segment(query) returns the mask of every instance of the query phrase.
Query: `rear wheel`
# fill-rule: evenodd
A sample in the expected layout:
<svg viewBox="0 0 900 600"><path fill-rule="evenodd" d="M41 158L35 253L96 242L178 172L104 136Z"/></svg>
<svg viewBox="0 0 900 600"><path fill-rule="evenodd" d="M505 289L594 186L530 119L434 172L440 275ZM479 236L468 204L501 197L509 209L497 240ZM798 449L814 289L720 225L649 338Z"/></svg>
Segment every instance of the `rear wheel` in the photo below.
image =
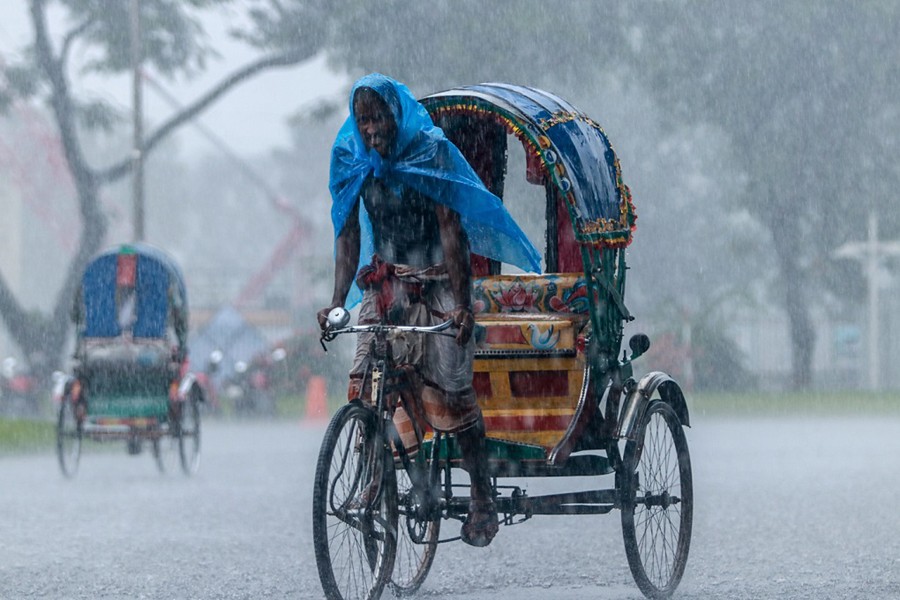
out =
<svg viewBox="0 0 900 600"><path fill-rule="evenodd" d="M424 507L419 494L415 493L409 475L405 469L401 468L396 470L399 513L397 548L391 583L395 595L402 596L415 593L425 580L429 572L435 556L440 528L440 520L429 520L429 515L422 514Z"/></svg>
<svg viewBox="0 0 900 600"><path fill-rule="evenodd" d="M58 413L57 430L57 456L61 471L65 477L70 478L76 474L79 466L82 442L82 426L77 419L75 411L75 404L67 394L61 400Z"/></svg>
<svg viewBox="0 0 900 600"><path fill-rule="evenodd" d="M157 424L155 430L151 432L153 456L160 473L174 472L179 466L181 454L180 444L181 410L170 410L167 423Z"/></svg>
<svg viewBox="0 0 900 600"><path fill-rule="evenodd" d="M688 448L682 424L672 407L661 401L654 401L648 406L637 432L636 441L629 441L625 446L623 475L621 479L622 525L626 553L631 571L638 586L648 598L668 598L678 586L685 568L691 539L693 501L691 468Z"/></svg>
<svg viewBox="0 0 900 600"><path fill-rule="evenodd" d="M183 472L189 476L195 474L199 468L200 462L201 430L200 403L198 393L192 392L189 399L181 406L180 415L180 422L178 430L178 438L180 461Z"/></svg>
<svg viewBox="0 0 900 600"><path fill-rule="evenodd" d="M357 403L350 403L341 408L332 419L324 436L316 468L313 505L313 541L319 576L326 597L330 600L376 600L391 577L396 550L398 518L396 482L392 457L383 440L374 440L376 429L375 412Z"/></svg>

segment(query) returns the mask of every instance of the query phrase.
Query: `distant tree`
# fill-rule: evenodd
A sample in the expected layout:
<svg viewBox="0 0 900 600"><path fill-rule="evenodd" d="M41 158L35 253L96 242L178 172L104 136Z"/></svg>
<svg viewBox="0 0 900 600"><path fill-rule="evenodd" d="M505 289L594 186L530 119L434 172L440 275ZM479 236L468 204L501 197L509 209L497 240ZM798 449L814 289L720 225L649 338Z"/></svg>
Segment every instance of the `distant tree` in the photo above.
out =
<svg viewBox="0 0 900 600"><path fill-rule="evenodd" d="M109 130L123 119L108 103L74 95L70 78L92 73L110 76L130 70L130 2L98 0L29 0L28 9L34 35L18 63L5 65L0 73L0 109L7 109L15 103L46 103L55 123L66 164L72 176L81 221L78 245L49 315L26 310L4 276L0 272L0 313L10 334L26 358L42 355L47 359L40 366L48 371L58 367L69 330L69 311L80 274L89 259L104 245L108 224L98 198L101 190L131 174L132 160L127 153L103 165L93 165L83 142L87 135ZM165 77L188 76L202 72L215 51L206 40L200 19L210 10L238 4L243 8L243 20L229 33L255 51L255 57L244 65L236 65L234 70L191 104L178 111L146 134L141 151L146 157L177 129L192 120L233 89L266 70L300 64L318 53L325 39L324 20L330 3L325 0L255 1L237 4L229 0L140 0L143 64ZM75 50L91 58L74 74L72 57ZM53 22L62 21L65 29L56 37L48 23L52 13Z"/></svg>
<svg viewBox="0 0 900 600"><path fill-rule="evenodd" d="M895 33L900 25L900 10L894 2L870 1L851 4L758 2L713 4L702 0L687 0L634 7L630 44L635 73L675 117L674 121L705 121L718 126L731 139L731 151L746 175L746 192L736 199L768 229L779 272L776 299L784 308L789 318L794 388L810 386L815 335L809 309L823 294L855 299L862 286L857 269L829 258L834 248L848 239L861 239L868 210L875 208L884 219L884 231L897 231L894 191L899 183L896 156L900 79L896 61L886 58L900 54L900 43Z"/></svg>

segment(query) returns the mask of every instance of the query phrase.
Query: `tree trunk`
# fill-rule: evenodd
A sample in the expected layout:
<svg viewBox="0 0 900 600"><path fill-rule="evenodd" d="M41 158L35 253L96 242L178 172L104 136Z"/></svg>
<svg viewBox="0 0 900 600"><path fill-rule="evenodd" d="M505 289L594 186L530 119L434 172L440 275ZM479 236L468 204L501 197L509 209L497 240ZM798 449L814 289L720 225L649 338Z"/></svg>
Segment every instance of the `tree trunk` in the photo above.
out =
<svg viewBox="0 0 900 600"><path fill-rule="evenodd" d="M813 369L812 362L816 339L816 333L810 317L807 299L808 275L799 263L800 228L797 220L782 214L770 219L770 227L778 260L784 295L784 306L789 320L792 362L791 387L796 391L808 389L811 385ZM774 202L769 206L777 206Z"/></svg>

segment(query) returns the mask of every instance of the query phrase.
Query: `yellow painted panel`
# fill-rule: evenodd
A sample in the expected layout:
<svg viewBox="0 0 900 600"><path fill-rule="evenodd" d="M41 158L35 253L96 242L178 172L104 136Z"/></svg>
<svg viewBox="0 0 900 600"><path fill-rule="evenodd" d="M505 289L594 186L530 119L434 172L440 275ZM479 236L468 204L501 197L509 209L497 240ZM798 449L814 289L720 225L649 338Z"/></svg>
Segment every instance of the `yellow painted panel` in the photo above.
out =
<svg viewBox="0 0 900 600"><path fill-rule="evenodd" d="M494 370L496 371L490 371L490 379L492 391L492 396L491 400L496 399L509 399L511 396L511 391L508 371Z"/></svg>

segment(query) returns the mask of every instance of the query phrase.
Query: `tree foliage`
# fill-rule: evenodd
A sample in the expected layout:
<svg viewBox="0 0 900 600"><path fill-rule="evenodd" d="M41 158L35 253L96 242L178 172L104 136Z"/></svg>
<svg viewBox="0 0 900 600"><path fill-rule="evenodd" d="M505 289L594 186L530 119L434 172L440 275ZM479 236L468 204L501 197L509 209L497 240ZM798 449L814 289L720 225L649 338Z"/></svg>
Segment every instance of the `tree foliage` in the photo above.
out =
<svg viewBox="0 0 900 600"><path fill-rule="evenodd" d="M887 151L896 145L898 128L897 65L884 57L898 55L900 44L895 34L900 10L890 3L866 2L853 4L756 2L721 4L711 11L709 2L690 0L660 4L633 16L638 25L631 43L636 70L677 120L704 120L718 126L729 136L733 152L746 174L746 188L737 201L767 227L780 270L776 293L790 320L795 388L811 384L811 361L816 338L808 311L820 294L857 299L861 283L858 268L831 259L832 251L845 240L862 238L868 210L876 210L886 221L884 231L897 233L900 223L893 218L891 190L897 187L898 172Z"/></svg>

